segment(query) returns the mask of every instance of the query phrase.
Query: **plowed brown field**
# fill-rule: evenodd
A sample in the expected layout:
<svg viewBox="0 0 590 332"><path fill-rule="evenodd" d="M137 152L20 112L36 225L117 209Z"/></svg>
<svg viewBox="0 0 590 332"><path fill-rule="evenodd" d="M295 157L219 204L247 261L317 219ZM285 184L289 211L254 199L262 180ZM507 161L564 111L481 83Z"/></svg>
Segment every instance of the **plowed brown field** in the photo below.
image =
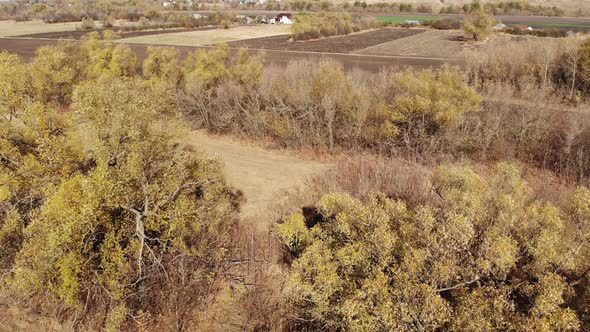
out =
<svg viewBox="0 0 590 332"><path fill-rule="evenodd" d="M347 53L373 46L410 36L423 33L424 29L414 29L390 28L363 32L342 36L337 36L315 40L294 42L290 41L290 35L283 35L270 37L249 39L228 43L232 47L244 47L254 49L284 50L293 51L316 52Z"/></svg>
<svg viewBox="0 0 590 332"><path fill-rule="evenodd" d="M372 55L386 55L424 57L434 57L454 59L458 59L462 57L463 46L460 41L462 36L462 31L447 30L427 30L422 33L395 40L366 48L354 53Z"/></svg>

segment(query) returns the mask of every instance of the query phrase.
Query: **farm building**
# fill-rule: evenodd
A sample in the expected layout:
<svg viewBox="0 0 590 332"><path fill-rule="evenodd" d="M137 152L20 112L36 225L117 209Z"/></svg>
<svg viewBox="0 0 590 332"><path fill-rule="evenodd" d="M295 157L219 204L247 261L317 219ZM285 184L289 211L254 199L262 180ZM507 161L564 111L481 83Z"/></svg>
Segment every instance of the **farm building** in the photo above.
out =
<svg viewBox="0 0 590 332"><path fill-rule="evenodd" d="M500 23L496 24L493 28L493 30L499 31L505 29L507 26L506 25L502 23Z"/></svg>
<svg viewBox="0 0 590 332"><path fill-rule="evenodd" d="M276 16L269 21L270 24L292 24L292 14L288 13L281 13Z"/></svg>
<svg viewBox="0 0 590 332"><path fill-rule="evenodd" d="M264 5L268 3L268 0L240 0L239 3L241 5L256 4L260 5Z"/></svg>

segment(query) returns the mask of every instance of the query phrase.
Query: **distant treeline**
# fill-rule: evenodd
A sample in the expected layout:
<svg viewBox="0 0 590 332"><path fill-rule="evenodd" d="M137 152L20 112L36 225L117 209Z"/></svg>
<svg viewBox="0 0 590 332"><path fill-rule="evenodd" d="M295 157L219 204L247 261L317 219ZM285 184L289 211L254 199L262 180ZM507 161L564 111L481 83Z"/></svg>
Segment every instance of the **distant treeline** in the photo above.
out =
<svg viewBox="0 0 590 332"><path fill-rule="evenodd" d="M487 13L495 15L520 15L527 16L525 15L540 16L563 16L565 11L555 6L532 5L527 2L521 1L504 1L502 2L485 2L487 3L474 2L470 4L465 4L461 6L457 5L448 5L441 8L440 13L447 14L469 14L479 10L484 9Z"/></svg>
<svg viewBox="0 0 590 332"><path fill-rule="evenodd" d="M359 0L347 2L337 3L325 0L316 1L298 0L275 3L270 3L264 6L252 4L246 6L274 10L310 11L329 10L344 10L350 12L396 13L435 13L439 12L443 14L468 14L483 8L486 12L496 15L551 16L562 16L566 13L564 9L554 6L532 5L527 2L519 1L509 1L490 3L485 3L475 2L461 6L457 5L448 5L441 8L427 4L416 4L400 2L389 2L389 1L373 3ZM578 8L579 12L583 8Z"/></svg>

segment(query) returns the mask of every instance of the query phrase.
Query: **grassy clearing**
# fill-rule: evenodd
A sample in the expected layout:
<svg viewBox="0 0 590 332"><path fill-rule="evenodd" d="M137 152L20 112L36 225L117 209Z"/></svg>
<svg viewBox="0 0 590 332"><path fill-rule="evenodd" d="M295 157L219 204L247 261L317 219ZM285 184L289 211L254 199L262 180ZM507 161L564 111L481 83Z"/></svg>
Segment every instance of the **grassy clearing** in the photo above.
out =
<svg viewBox="0 0 590 332"><path fill-rule="evenodd" d="M260 25L258 26L241 26L229 29L221 29L205 31L195 31L163 34L126 38L119 40L120 42L131 43L182 46L200 46L217 44L253 38L265 37L290 33L290 26L286 25Z"/></svg>
<svg viewBox="0 0 590 332"><path fill-rule="evenodd" d="M47 24L39 20L34 21L19 22L11 21L0 21L0 37L4 37L15 36L39 33L50 32L73 31L80 26L80 22L57 23L51 24Z"/></svg>
<svg viewBox="0 0 590 332"><path fill-rule="evenodd" d="M381 22L389 23L394 24L401 24L409 20L413 20L421 22L427 21L444 19L444 17L428 16L377 16L376 19Z"/></svg>
<svg viewBox="0 0 590 332"><path fill-rule="evenodd" d="M244 193L246 201L242 206L242 217L252 217L263 214L270 205L278 203L283 199L283 195L287 190L299 188L307 178L321 173L329 169L332 165L302 159L275 151L270 151L254 146L248 146L241 142L235 142L217 137L212 137L201 131L194 131L188 137L188 142L196 146L199 150L203 150L208 154L220 157L224 161L226 175L229 182Z"/></svg>

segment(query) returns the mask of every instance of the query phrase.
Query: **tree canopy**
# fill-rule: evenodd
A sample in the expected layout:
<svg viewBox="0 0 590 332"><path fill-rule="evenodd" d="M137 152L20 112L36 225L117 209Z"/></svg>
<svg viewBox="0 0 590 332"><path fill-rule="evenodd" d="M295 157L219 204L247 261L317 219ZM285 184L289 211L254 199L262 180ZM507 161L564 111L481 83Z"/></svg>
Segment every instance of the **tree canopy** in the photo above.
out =
<svg viewBox="0 0 590 332"><path fill-rule="evenodd" d="M40 50L37 58L28 66L15 56L0 53L0 82L3 86L0 107L0 267L11 272L3 280L10 289L23 298L43 297L56 304L61 303L78 315L107 312L104 328L116 331L129 321L129 317L142 312L164 312L171 302L186 303L178 314L202 305L224 262L239 208L238 196L224 179L222 161L204 156L190 147L179 143L182 132L178 110L162 90L137 75L137 58L125 47L92 44L97 40L90 39L83 47L88 52L76 55L89 61L86 66L72 60L72 55L65 52L69 44Z"/></svg>
<svg viewBox="0 0 590 332"><path fill-rule="evenodd" d="M315 225L298 213L277 226L277 230L293 260L288 292L290 301L297 309L296 322L311 329L379 331L454 330L483 331L500 330L574 331L580 328L581 306L576 304L577 296L584 294L585 289L575 287L590 267L589 205L590 190L579 188L568 200L563 209L549 202L533 198L529 185L523 180L517 167L503 163L498 165L494 176L487 181L468 168L460 167L441 167L432 177L432 189L439 199L432 204L409 207L401 200L393 200L381 194L364 203L345 194L332 194L323 197L317 207L321 219Z"/></svg>
<svg viewBox="0 0 590 332"><path fill-rule="evenodd" d="M462 26L463 30L468 37L476 41L482 40L490 36L493 32L492 28L495 21L482 9L480 9L471 13L464 21Z"/></svg>

